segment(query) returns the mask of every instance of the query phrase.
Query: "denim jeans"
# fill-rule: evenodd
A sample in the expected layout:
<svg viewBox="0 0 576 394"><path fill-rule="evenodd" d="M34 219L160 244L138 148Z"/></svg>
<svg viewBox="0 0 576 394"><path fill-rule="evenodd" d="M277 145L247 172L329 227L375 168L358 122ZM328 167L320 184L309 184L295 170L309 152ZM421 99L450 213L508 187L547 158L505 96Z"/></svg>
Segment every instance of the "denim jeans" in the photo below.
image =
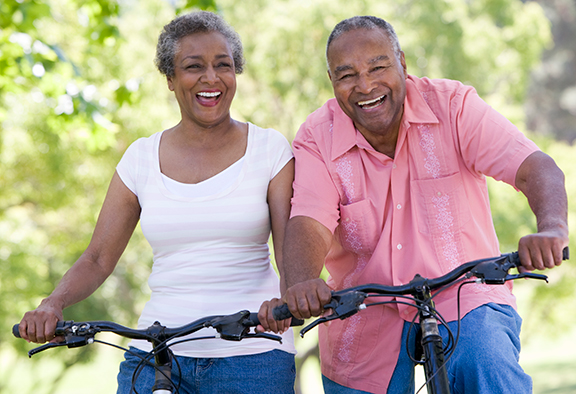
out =
<svg viewBox="0 0 576 394"><path fill-rule="evenodd" d="M447 364L451 394L479 394L498 393L523 394L532 392L532 379L524 372L519 364L520 342L519 338L521 323L521 318L511 306L490 303L477 308L470 312L462 319L459 342L454 353ZM403 330L401 348L397 364L387 391L388 394L411 394L415 393L414 372L414 364L406 353L406 339L411 323L405 322ZM357 394L365 392L343 387L323 377L325 394ZM414 354L415 342L413 329L408 343L410 352ZM446 344L448 336L446 328L440 325L440 332ZM457 322L447 323L455 336L457 329Z"/></svg>
<svg viewBox="0 0 576 394"><path fill-rule="evenodd" d="M223 393L238 394L267 393L294 394L295 368L294 355L280 350L273 350L268 352L252 355L221 358L194 358L177 356L180 370L173 361L172 372L172 379L176 385L181 378L180 394L212 394ZM132 377L136 368L140 362L140 358L126 351L125 360L120 365L120 371L118 375L118 389L117 394L131 394ZM150 394L154 381L154 368L150 366L145 366L138 376L135 388L139 394ZM134 348L129 349L143 356L147 353Z"/></svg>

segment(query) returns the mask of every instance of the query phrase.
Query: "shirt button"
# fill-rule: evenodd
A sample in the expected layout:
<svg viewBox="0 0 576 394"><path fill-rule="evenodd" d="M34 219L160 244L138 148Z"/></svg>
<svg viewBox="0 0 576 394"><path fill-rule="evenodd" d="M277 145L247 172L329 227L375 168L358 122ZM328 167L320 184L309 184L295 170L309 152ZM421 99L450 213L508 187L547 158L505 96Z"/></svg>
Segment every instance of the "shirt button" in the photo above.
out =
<svg viewBox="0 0 576 394"><path fill-rule="evenodd" d="M442 196L442 193L441 192L437 192L438 197L439 196Z"/></svg>
<svg viewBox="0 0 576 394"><path fill-rule="evenodd" d="M397 208L399 211L402 207L402 205L400 204L399 205L398 203Z"/></svg>
<svg viewBox="0 0 576 394"><path fill-rule="evenodd" d="M393 165L392 165L393 170L394 169L398 166L394 163Z"/></svg>
<svg viewBox="0 0 576 394"><path fill-rule="evenodd" d="M401 250L402 249L402 245L400 244L398 244L397 247L398 250Z"/></svg>
<svg viewBox="0 0 576 394"><path fill-rule="evenodd" d="M350 220L350 218L346 218L345 221L345 222L349 222Z"/></svg>

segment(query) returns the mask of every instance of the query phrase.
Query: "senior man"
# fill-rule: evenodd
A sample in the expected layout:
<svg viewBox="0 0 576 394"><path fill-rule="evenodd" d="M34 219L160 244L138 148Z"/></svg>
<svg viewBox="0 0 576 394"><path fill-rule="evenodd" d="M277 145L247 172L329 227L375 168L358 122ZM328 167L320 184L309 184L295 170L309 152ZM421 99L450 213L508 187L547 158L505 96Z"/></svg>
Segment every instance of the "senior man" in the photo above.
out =
<svg viewBox="0 0 576 394"><path fill-rule="evenodd" d="M457 81L419 78L408 74L404 56L392 26L380 18L365 16L343 20L334 29L327 42L328 73L336 96L308 117L293 142L296 168L291 216L286 231L283 280L287 289L282 298L296 318L307 318L321 314L332 290L367 283L394 285L406 284L418 273L425 277L438 277L467 261L501 254L491 216L485 175L506 182L525 194L537 220L538 232L521 238L517 247L525 270L551 268L562 263L562 249L568 245L567 202L563 174L554 161L479 97L474 89ZM415 310L405 305L386 305L370 308L344 321L336 320L319 328L320 350L324 387L327 393L414 393L414 365L405 352L406 336ZM448 366L452 393L531 393L532 380L518 364L520 319L515 310L515 300L510 286L473 285L463 289L461 296L462 327L459 344ZM434 298L438 310L453 326L457 317L457 288L450 288ZM330 275L327 283L318 278L325 265Z"/></svg>

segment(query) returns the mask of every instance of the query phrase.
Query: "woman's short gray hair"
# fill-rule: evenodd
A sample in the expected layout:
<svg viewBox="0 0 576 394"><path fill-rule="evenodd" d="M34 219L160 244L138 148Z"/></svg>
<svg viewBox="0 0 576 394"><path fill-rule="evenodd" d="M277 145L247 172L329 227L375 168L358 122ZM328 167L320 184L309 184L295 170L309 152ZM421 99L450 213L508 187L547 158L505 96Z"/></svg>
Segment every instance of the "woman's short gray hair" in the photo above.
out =
<svg viewBox="0 0 576 394"><path fill-rule="evenodd" d="M187 36L199 33L217 32L223 35L226 39L232 51L235 70L235 74L242 74L244 63L243 50L241 40L237 32L218 15L207 11L199 11L183 15L176 18L164 26L163 30L159 36L157 45L155 63L159 71L167 77L174 77L174 60L181 39Z"/></svg>
<svg viewBox="0 0 576 394"><path fill-rule="evenodd" d="M391 24L380 18L373 16L355 16L350 18L349 18L342 21L337 24L332 31L328 39L326 49L326 57L328 57L328 49L333 41L344 33L350 31L360 29L365 29L369 30L378 28L384 31L390 39L393 49L397 57L399 57L401 50L398 38Z"/></svg>

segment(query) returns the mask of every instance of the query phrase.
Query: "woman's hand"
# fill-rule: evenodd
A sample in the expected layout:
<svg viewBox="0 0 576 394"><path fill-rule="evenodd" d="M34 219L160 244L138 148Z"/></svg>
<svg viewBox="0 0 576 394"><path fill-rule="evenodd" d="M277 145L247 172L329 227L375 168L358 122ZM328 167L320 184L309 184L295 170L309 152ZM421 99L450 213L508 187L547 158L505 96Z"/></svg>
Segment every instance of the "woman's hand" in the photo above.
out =
<svg viewBox="0 0 576 394"><path fill-rule="evenodd" d="M269 301L265 301L261 306L258 315L261 324L256 329L257 332L261 332L270 331L281 334L285 332L289 329L291 322L291 318L280 321L275 320L273 317L272 312L274 308L283 305L283 303L279 298L274 298Z"/></svg>
<svg viewBox="0 0 576 394"><path fill-rule="evenodd" d="M21 337L29 342L40 343L49 342L58 342L62 341L63 337L56 337L55 333L57 322L63 320L62 308L55 307L47 297L40 305L37 309L27 312L23 317L19 325L19 332Z"/></svg>

